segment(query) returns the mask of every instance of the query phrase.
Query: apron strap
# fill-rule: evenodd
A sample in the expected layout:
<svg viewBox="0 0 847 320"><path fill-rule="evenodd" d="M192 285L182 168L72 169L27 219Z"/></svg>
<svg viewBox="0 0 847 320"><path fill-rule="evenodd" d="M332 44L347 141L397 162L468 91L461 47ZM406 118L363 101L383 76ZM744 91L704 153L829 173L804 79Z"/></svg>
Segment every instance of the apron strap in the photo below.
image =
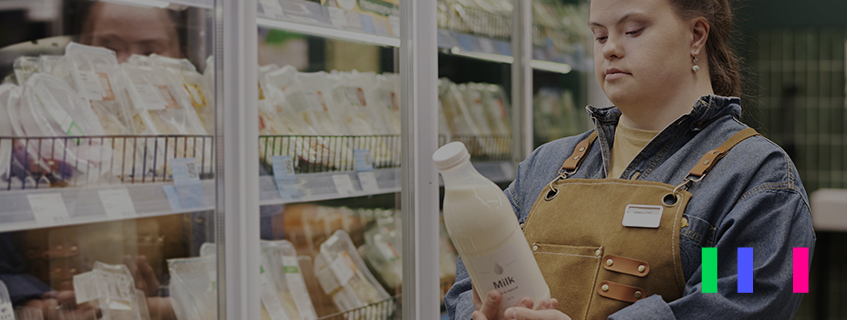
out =
<svg viewBox="0 0 847 320"><path fill-rule="evenodd" d="M714 166L721 159L735 146L748 138L755 136L760 135L754 128L747 128L740 131L728 139L719 147L711 151L710 151L701 158L698 163L689 173L689 177L694 177L694 179L699 179L706 175Z"/></svg>
<svg viewBox="0 0 847 320"><path fill-rule="evenodd" d="M575 172L578 168L585 158L585 155L590 151L591 147L598 136L598 135L595 129L585 140L582 140L575 148L572 154L566 160L562 165L562 169L569 172Z"/></svg>

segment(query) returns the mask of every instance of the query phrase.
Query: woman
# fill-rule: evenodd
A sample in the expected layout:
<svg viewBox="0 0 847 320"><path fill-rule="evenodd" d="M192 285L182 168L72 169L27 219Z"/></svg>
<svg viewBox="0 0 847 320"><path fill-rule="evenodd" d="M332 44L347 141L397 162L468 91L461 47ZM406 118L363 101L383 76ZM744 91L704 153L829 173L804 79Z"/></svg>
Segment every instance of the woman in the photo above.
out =
<svg viewBox="0 0 847 320"><path fill-rule="evenodd" d="M803 294L792 293L792 247L813 247L815 239L807 196L794 165L783 150L739 121L741 88L737 63L728 45L732 15L728 0L591 0L590 26L595 38L595 71L600 85L616 108L588 108L596 128L589 133L544 144L520 164L517 178L506 191L551 292L552 299L534 304L527 299L497 316L500 294L495 289L478 297L460 260L456 282L445 299L451 319L676 319L790 319L796 311ZM738 293L738 247L753 247L753 293ZM703 293L701 251L705 247L717 247L717 293Z"/></svg>

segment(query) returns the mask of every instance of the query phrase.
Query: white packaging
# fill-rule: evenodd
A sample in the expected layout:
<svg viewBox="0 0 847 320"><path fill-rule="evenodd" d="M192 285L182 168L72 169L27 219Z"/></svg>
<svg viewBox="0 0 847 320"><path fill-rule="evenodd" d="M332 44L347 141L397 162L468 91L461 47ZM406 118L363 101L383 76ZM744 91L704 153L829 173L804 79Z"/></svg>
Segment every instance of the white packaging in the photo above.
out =
<svg viewBox="0 0 847 320"><path fill-rule="evenodd" d="M78 96L75 90L58 78L44 74L34 74L27 82L23 89L18 109L22 128L25 133L21 136L35 137L96 136L106 134L90 107L88 101ZM77 139L51 139L51 147L42 146L38 148L36 144L30 144L30 148L46 162L59 164L65 162L74 172L59 172L66 178L78 184L94 183L110 171L109 165L112 155L111 147L105 144L105 140L81 138ZM43 168L49 171L48 167Z"/></svg>
<svg viewBox="0 0 847 320"><path fill-rule="evenodd" d="M262 241L262 249L264 257L268 263L267 267L280 293L282 303L286 310L290 311L291 319L298 320L316 320L317 316L308 291L301 267L298 261L297 254L292 244L284 239L280 241Z"/></svg>
<svg viewBox="0 0 847 320"><path fill-rule="evenodd" d="M188 102L197 114L206 132L209 133L214 133L214 104L213 89L206 86L203 75L197 72L193 64L188 59L176 59L153 54L150 58L150 62L152 66L167 70L174 83L183 90L183 95L188 98Z"/></svg>
<svg viewBox="0 0 847 320"><path fill-rule="evenodd" d="M196 258L174 259L169 259L168 263L171 279L169 288L174 311L178 320L201 320L217 318L217 288L216 255L211 255Z"/></svg>
<svg viewBox="0 0 847 320"><path fill-rule="evenodd" d="M447 230L467 269L478 294L483 301L487 292L497 288L502 295L498 319L502 319L505 309L516 305L522 298L529 297L537 303L542 299L550 299L550 291L522 232L510 203L500 188L477 171L470 162L470 155L462 142L452 142L438 149L433 155L433 159L445 183L444 211L444 219Z"/></svg>
<svg viewBox="0 0 847 320"><path fill-rule="evenodd" d="M12 124L8 110L9 106L13 105L17 106L18 101L20 94L20 88L12 84L2 84L0 87L0 137L11 137L15 136ZM9 172L12 159L12 145L13 141L10 139L0 139L0 181L6 181L11 178Z"/></svg>
<svg viewBox="0 0 847 320"><path fill-rule="evenodd" d="M342 230L338 230L322 244L320 253L315 259L315 272L325 293L331 297L338 308L343 311L347 311L389 299L390 297L370 272L359 255L348 234ZM393 305L386 309L384 314L389 314L393 310ZM386 315L377 315L379 319Z"/></svg>
<svg viewBox="0 0 847 320"><path fill-rule="evenodd" d="M80 304L90 301L97 300L104 319L116 320L121 319L140 320L149 318L145 295L142 291L136 290L134 280L130 271L126 265L111 265L96 261L92 271L74 276L74 291L76 299L76 303Z"/></svg>
<svg viewBox="0 0 847 320"><path fill-rule="evenodd" d="M25 84L31 75L36 73L40 71L39 65L37 57L22 56L15 59L13 64L14 74L18 84L21 85Z"/></svg>

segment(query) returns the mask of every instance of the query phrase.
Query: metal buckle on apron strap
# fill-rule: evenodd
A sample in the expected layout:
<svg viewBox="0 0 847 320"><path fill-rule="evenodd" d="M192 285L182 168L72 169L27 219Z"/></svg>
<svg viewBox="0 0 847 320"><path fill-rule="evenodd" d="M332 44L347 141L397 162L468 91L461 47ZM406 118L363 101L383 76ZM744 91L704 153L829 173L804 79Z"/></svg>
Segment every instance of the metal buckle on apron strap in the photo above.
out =
<svg viewBox="0 0 847 320"><path fill-rule="evenodd" d="M585 139L578 143L573 152L565 161L560 169L561 173L553 180L549 184L550 191L545 196L545 200L548 201L553 200L558 194L558 190L554 184L557 181L565 179L577 172L580 165L585 159L598 135L596 131L594 131Z"/></svg>

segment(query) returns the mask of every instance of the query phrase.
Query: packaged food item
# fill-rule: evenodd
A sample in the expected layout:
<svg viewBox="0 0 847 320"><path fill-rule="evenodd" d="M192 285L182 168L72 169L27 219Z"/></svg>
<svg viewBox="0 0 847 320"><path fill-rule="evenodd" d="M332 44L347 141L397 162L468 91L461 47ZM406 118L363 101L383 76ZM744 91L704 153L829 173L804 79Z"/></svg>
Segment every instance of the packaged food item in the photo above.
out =
<svg viewBox="0 0 847 320"><path fill-rule="evenodd" d="M8 137L6 138L0 138L0 181L8 181L11 177L10 167L12 159L12 148L13 140L7 138L14 136L13 127L8 109L11 104L17 105L20 93L19 87L13 84L2 84L0 87L0 137Z"/></svg>
<svg viewBox="0 0 847 320"><path fill-rule="evenodd" d="M132 134L135 132L131 119L129 103L125 90L126 82L123 74L118 64L115 52L104 48L94 47L71 42L66 47L66 55L72 63L71 73L76 87L80 95L88 99L96 113L102 113L99 118L107 134L114 135Z"/></svg>
<svg viewBox="0 0 847 320"><path fill-rule="evenodd" d="M149 59L151 66L162 68L168 71L178 87L182 88L185 96L189 98L189 102L194 109L203 125L206 133L214 133L214 97L209 95L213 93L213 89L206 86L203 75L198 72L193 64L188 59L176 59L152 54Z"/></svg>
<svg viewBox="0 0 847 320"><path fill-rule="evenodd" d="M347 311L389 299L389 295L379 284L369 271L359 255L348 234L341 230L337 230L327 241L322 244L320 253L315 259L315 271L323 291L332 297L333 302L341 311ZM386 310L381 310L376 318L384 318L393 311L393 304ZM358 318L353 314L354 319L365 319L364 315Z"/></svg>
<svg viewBox="0 0 847 320"><path fill-rule="evenodd" d="M401 134L401 117L400 113L401 99L401 90L400 85L401 83L399 74L389 73L377 75L377 86L375 94L376 103L379 107L379 113L383 114L383 117L387 123L389 131L385 134L397 135Z"/></svg>
<svg viewBox="0 0 847 320"><path fill-rule="evenodd" d="M481 135L490 135L494 132L489 127L486 114L486 108L483 103L482 92L477 90L475 83L470 83L468 84L461 84L457 86L459 92L467 105L467 110L470 114L470 119L478 129Z"/></svg>
<svg viewBox="0 0 847 320"><path fill-rule="evenodd" d="M320 0L321 4L328 7L338 8L349 12L367 14L373 23L374 33L382 35L399 35L399 0ZM370 27L364 25L366 19L359 18L361 27L367 31Z"/></svg>
<svg viewBox="0 0 847 320"><path fill-rule="evenodd" d="M365 232L365 244L359 248L359 252L369 267L374 271L376 276L382 280L388 287L397 290L402 286L402 262L400 253L395 244L396 233L385 225L378 225Z"/></svg>
<svg viewBox="0 0 847 320"><path fill-rule="evenodd" d="M73 64L71 63L70 59L64 55L41 55L38 60L40 72L49 74L66 82L69 86L74 87L74 81L72 73Z"/></svg>
<svg viewBox="0 0 847 320"><path fill-rule="evenodd" d="M476 126L474 122L463 97L461 94L457 85L448 79L439 79L439 93L448 127L453 135L479 136L481 132Z"/></svg>
<svg viewBox="0 0 847 320"><path fill-rule="evenodd" d="M138 66L145 66L149 67L153 66L152 62L149 56L144 55L132 54L128 60L127 59L127 63Z"/></svg>
<svg viewBox="0 0 847 320"><path fill-rule="evenodd" d="M191 104L183 88L177 85L167 71L158 67L147 67L128 64L121 64L122 69L129 80L130 101L134 107L133 123L138 134L149 135L189 135L189 137L160 138L139 140L148 151L149 162L157 165L154 172L157 176L170 174L163 171L165 164L165 152L149 152L157 149L161 150L166 145L174 146L172 150L168 150L167 154L168 158L180 158L193 157L198 160L202 172L212 172L213 162L211 140L195 136L207 134L203 125Z"/></svg>
<svg viewBox="0 0 847 320"><path fill-rule="evenodd" d="M317 316L302 272L302 266L299 264L297 254L292 244L285 240L279 241L262 241L262 250L264 258L263 262L263 266L270 276L277 288L282 306L289 313L291 320L316 320Z"/></svg>
<svg viewBox="0 0 847 320"><path fill-rule="evenodd" d="M498 318L502 319L502 314L505 309L514 306L524 297L529 297L537 303L542 299L550 299L550 291L522 232L510 203L500 188L478 172L470 162L470 155L462 142L452 142L438 149L433 155L433 160L443 178L445 186L444 207L444 219L447 230L467 269L478 294L484 294L493 289L499 290L502 295Z"/></svg>
<svg viewBox="0 0 847 320"><path fill-rule="evenodd" d="M367 135L384 134L388 131L381 116L375 109L375 101L373 87L376 82L376 73L361 73L354 71L351 73L341 73L337 75L337 80L332 89L332 94L339 108L340 119L350 131L351 135Z"/></svg>
<svg viewBox="0 0 847 320"><path fill-rule="evenodd" d="M14 74L18 84L21 85L25 84L26 82L32 74L39 72L39 65L37 57L22 56L15 59L13 64Z"/></svg>
<svg viewBox="0 0 847 320"><path fill-rule="evenodd" d="M70 180L78 184L96 183L102 176L110 172L109 164L112 156L112 149L101 139L76 138L72 139L54 139L59 137L74 136L104 135L105 132L90 107L88 101L78 96L77 92L60 79L46 74L37 73L31 76L24 87L16 114L20 117L21 126L26 137L53 137L50 148L43 145L30 144L31 153L38 154L48 167L41 167L46 172L59 172L64 180Z"/></svg>
<svg viewBox="0 0 847 320"><path fill-rule="evenodd" d="M487 114L493 119L492 124L493 132L500 135L511 136L511 113L511 109L509 101L505 91L500 85L492 84L480 84L483 95L484 104L487 108Z"/></svg>
<svg viewBox="0 0 847 320"><path fill-rule="evenodd" d="M217 318L217 280L216 255L209 255L194 258L176 259L168 260L171 279L169 288L174 312L179 320L200 320Z"/></svg>
<svg viewBox="0 0 847 320"><path fill-rule="evenodd" d="M76 298L76 303L84 303L90 301L97 300L104 319L116 320L121 319L141 320L150 318L144 292L136 289L133 277L126 265L111 265L96 261L93 271L74 276L74 291Z"/></svg>

